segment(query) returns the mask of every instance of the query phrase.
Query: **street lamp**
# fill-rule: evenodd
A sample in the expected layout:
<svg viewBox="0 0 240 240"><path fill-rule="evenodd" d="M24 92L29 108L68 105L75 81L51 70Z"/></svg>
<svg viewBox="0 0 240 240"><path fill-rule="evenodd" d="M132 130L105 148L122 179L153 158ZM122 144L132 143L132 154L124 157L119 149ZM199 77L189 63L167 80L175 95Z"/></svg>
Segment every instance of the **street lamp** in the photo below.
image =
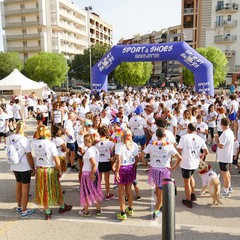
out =
<svg viewBox="0 0 240 240"><path fill-rule="evenodd" d="M85 9L87 12L87 26L88 36L88 40L89 56L89 70L90 82L89 80L90 84L90 88L91 87L92 79L92 70L91 72L92 66L92 56L91 56L92 54L91 49L90 34L90 11L92 10L92 6L86 6Z"/></svg>

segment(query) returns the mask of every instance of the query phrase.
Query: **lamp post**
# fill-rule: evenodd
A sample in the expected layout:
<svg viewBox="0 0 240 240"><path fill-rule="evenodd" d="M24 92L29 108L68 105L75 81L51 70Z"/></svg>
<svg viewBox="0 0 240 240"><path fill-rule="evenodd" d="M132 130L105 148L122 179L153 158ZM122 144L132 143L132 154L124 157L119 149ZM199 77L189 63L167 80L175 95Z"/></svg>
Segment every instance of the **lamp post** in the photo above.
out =
<svg viewBox="0 0 240 240"><path fill-rule="evenodd" d="M183 73L182 68L183 70L183 66L180 62L179 68L180 80L180 84L183 84ZM186 36L184 32L181 32L180 35L180 40L181 42L185 40Z"/></svg>
<svg viewBox="0 0 240 240"><path fill-rule="evenodd" d="M89 79L90 86L91 88L92 78L92 70L91 72L92 66L92 58L91 54L92 56L91 48L90 33L90 11L92 10L92 6L86 6L85 9L87 12L87 26L88 36L88 40L89 56L89 71L90 81Z"/></svg>

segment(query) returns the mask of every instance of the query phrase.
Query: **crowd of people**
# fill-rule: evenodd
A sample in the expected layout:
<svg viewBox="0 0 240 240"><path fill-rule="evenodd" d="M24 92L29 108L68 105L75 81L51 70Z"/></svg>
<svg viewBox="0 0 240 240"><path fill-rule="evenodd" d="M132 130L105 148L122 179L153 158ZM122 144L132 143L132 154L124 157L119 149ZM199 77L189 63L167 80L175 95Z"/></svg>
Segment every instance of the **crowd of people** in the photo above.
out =
<svg viewBox="0 0 240 240"><path fill-rule="evenodd" d="M238 168L239 143L240 139L240 123L239 106L240 94L234 92L228 98L224 92L220 95L211 96L204 93L198 94L191 89L159 88L143 87L139 92L132 89L126 89L122 95L114 92L107 93L103 91L93 94L86 94L64 93L54 97L51 94L44 99L38 99L34 92L29 96L22 99L15 97L8 103L2 98L0 106L0 136L4 141L6 150L10 143L17 149L20 160L18 164L11 166L16 179L16 192L17 206L16 211L24 218L34 213L33 209L27 209L29 189L32 175L36 177L36 189L35 200L38 205L45 209L45 219L51 219L52 211L50 206L60 206L59 214L72 210L72 206L64 203L63 193L59 179L67 169L78 174L80 196L81 216L91 216L89 207L96 203L96 216L102 215L101 202L104 198L107 202L115 197L110 190L110 174L114 171L114 184L117 186L120 212L116 215L119 220L123 220L134 214L132 185L135 189L137 200L141 200L140 187L137 181L137 165L142 164L148 168L148 183L156 188L156 201L153 218L159 217L162 212L162 179L170 177L171 172L176 170L180 166L183 179L186 197L182 200L182 204L190 208L194 207L192 201L196 202L194 172L198 167L200 159L205 160L210 150L217 151L216 156L223 180L222 197L229 197L232 191L230 169L231 164ZM37 128L31 141L25 136L26 124L23 119L35 118Z"/></svg>

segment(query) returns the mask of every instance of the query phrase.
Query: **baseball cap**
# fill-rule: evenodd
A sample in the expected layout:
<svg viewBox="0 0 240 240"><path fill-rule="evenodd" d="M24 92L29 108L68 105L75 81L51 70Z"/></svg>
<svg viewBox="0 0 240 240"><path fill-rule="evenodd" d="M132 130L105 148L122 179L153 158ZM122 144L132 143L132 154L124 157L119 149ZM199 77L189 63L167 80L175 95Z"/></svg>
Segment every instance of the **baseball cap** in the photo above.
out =
<svg viewBox="0 0 240 240"><path fill-rule="evenodd" d="M142 113L143 111L142 107L140 106L139 106L135 109L135 113L138 115Z"/></svg>

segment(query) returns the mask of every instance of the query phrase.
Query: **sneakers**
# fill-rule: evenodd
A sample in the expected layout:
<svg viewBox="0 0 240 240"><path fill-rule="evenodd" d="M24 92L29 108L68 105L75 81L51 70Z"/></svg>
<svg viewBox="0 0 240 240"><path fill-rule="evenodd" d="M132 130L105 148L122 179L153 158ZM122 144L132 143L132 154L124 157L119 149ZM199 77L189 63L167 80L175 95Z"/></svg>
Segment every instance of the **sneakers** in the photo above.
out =
<svg viewBox="0 0 240 240"><path fill-rule="evenodd" d="M67 168L71 168L71 164L69 163L67 163Z"/></svg>
<svg viewBox="0 0 240 240"><path fill-rule="evenodd" d="M141 201L142 200L140 195L138 195L136 199L137 201Z"/></svg>
<svg viewBox="0 0 240 240"><path fill-rule="evenodd" d="M52 210L50 210L50 213L46 213L45 211L45 220L51 220Z"/></svg>
<svg viewBox="0 0 240 240"><path fill-rule="evenodd" d="M59 214L62 214L66 212L71 210L72 209L72 205L68 205L64 203L64 208L61 208L60 206L59 210Z"/></svg>
<svg viewBox="0 0 240 240"><path fill-rule="evenodd" d="M16 209L16 213L21 213L22 212L22 208L21 207L17 207Z"/></svg>
<svg viewBox="0 0 240 240"><path fill-rule="evenodd" d="M231 187L230 186L228 190L230 194L231 193L233 192L233 188Z"/></svg>
<svg viewBox="0 0 240 240"><path fill-rule="evenodd" d="M6 148L6 144L3 149L4 150L6 150L7 146Z"/></svg>
<svg viewBox="0 0 240 240"><path fill-rule="evenodd" d="M191 201L197 201L197 199L194 193L192 193L191 196Z"/></svg>
<svg viewBox="0 0 240 240"><path fill-rule="evenodd" d="M101 208L100 210L99 208L96 212L97 217L98 216L101 216L102 212Z"/></svg>
<svg viewBox="0 0 240 240"><path fill-rule="evenodd" d="M21 212L21 217L22 219L26 218L30 215L31 215L36 211L34 209L30 209L32 210L28 209L24 212Z"/></svg>
<svg viewBox="0 0 240 240"><path fill-rule="evenodd" d="M87 217L91 216L90 211L86 212L83 211L85 210L80 210L79 213L80 216ZM100 211L101 211L101 210L100 209Z"/></svg>
<svg viewBox="0 0 240 240"><path fill-rule="evenodd" d="M153 219L155 219L159 217L160 215L161 217L162 211L160 210L155 210L153 214Z"/></svg>
<svg viewBox="0 0 240 240"><path fill-rule="evenodd" d="M117 219L122 220L126 220L127 218L127 216L125 212L124 214L118 213L117 215Z"/></svg>
<svg viewBox="0 0 240 240"><path fill-rule="evenodd" d="M125 197L125 202L128 203L128 199L129 198Z"/></svg>
<svg viewBox="0 0 240 240"><path fill-rule="evenodd" d="M192 202L192 201L184 199L183 201L182 199L182 204L189 208L192 208L193 207Z"/></svg>
<svg viewBox="0 0 240 240"><path fill-rule="evenodd" d="M134 214L133 209L130 210L128 206L125 211L126 211L126 212L129 216L133 216L133 212Z"/></svg>
<svg viewBox="0 0 240 240"><path fill-rule="evenodd" d="M75 165L73 166L71 166L70 172L78 172L79 170Z"/></svg>
<svg viewBox="0 0 240 240"><path fill-rule="evenodd" d="M111 194L111 193L105 197L105 200L108 201L112 199L114 199L114 194Z"/></svg>
<svg viewBox="0 0 240 240"><path fill-rule="evenodd" d="M230 194L228 190L223 190L221 193L221 197L226 198L226 197L230 197Z"/></svg>

